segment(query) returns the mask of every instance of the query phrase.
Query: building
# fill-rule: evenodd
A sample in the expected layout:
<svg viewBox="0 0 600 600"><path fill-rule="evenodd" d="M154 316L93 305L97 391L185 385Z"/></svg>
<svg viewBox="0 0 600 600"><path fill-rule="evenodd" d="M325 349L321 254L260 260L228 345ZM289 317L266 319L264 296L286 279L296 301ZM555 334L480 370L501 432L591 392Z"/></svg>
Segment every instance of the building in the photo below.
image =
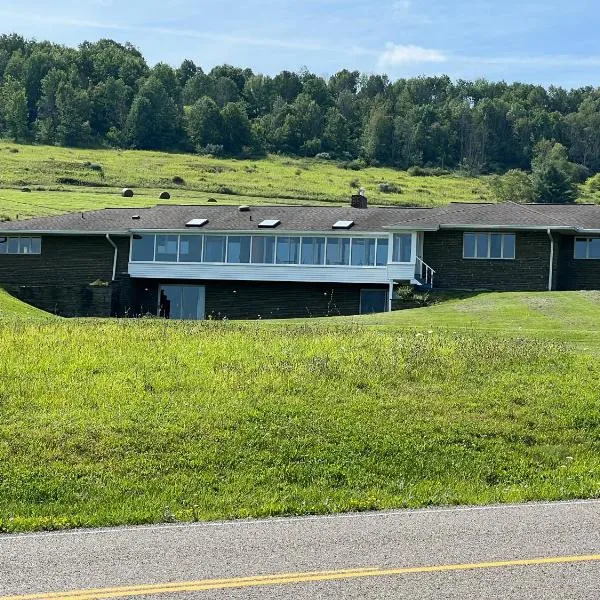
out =
<svg viewBox="0 0 600 600"><path fill-rule="evenodd" d="M36 307L67 316L131 316L151 314L172 318L272 318L354 314L390 310L393 285L404 282L441 290L549 290L600 289L600 205L469 204L456 203L436 208L400 208L366 207L366 198L356 195L350 207L161 205L151 208L110 209L0 223L0 286Z"/></svg>

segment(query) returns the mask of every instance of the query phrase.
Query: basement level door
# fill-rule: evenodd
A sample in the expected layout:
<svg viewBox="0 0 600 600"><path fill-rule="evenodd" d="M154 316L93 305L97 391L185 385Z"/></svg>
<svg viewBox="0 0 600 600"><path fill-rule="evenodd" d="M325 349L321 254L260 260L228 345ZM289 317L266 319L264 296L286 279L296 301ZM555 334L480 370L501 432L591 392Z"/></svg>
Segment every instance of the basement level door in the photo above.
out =
<svg viewBox="0 0 600 600"><path fill-rule="evenodd" d="M205 286L183 285L161 285L159 289L158 311L158 315L165 318L179 320L203 320L205 317Z"/></svg>
<svg viewBox="0 0 600 600"><path fill-rule="evenodd" d="M377 289L361 289L360 294L360 314L367 314L383 312L387 312L388 294L387 290Z"/></svg>

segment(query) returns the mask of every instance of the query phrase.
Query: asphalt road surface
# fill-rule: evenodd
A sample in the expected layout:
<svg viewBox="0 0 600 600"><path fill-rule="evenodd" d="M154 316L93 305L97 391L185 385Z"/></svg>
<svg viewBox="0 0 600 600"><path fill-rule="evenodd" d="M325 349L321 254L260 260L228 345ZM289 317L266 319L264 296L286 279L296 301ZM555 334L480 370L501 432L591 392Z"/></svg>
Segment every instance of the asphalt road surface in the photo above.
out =
<svg viewBox="0 0 600 600"><path fill-rule="evenodd" d="M372 599L392 598L429 599L596 599L600 598L600 501L571 502L382 512L313 517L71 531L66 532L0 536L0 599L59 598L67 600L89 600L93 598L212 599L332 599L349 598Z"/></svg>

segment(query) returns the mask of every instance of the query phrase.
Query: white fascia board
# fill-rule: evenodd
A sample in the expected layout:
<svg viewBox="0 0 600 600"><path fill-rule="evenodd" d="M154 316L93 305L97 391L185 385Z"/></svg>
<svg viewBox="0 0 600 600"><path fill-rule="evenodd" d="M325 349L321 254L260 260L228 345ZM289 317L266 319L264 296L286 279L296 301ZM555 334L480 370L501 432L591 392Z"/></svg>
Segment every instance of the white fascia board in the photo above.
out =
<svg viewBox="0 0 600 600"><path fill-rule="evenodd" d="M388 226L383 226L382 228L387 231L438 231L440 226L425 226L403 225L390 225Z"/></svg>
<svg viewBox="0 0 600 600"><path fill-rule="evenodd" d="M132 229L128 231L133 234L182 235L206 234L236 236L240 235L267 236L281 235L285 236L306 237L323 237L327 236L352 237L378 237L387 238L389 232L385 231L357 231L353 229L345 230L320 230L306 231L263 228L259 230L212 230L203 228L169 229Z"/></svg>
<svg viewBox="0 0 600 600"><path fill-rule="evenodd" d="M105 236L106 234L113 235L122 235L126 236L130 234L129 230L113 230L109 231L105 230L101 231L87 231L65 230L38 230L32 229L18 230L14 229L8 230L4 230L0 228L0 234L4 236L17 235L59 235L63 236L70 235L92 235Z"/></svg>
<svg viewBox="0 0 600 600"><path fill-rule="evenodd" d="M586 233L595 234L600 234L600 229L594 228L577 228L575 229L576 233L581 233L588 234Z"/></svg>

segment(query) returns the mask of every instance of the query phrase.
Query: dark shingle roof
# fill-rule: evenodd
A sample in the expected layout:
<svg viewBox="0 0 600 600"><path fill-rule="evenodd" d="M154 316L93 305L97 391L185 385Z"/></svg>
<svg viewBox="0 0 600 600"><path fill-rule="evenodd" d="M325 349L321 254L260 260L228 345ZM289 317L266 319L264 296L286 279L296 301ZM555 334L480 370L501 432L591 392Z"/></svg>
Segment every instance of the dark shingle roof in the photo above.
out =
<svg viewBox="0 0 600 600"><path fill-rule="evenodd" d="M535 229L544 228L579 230L600 230L600 205L539 205L506 203L490 204L453 203L442 207L432 208L378 208L358 209L336 206L253 206L248 212L239 212L237 206L185 205L160 205L150 208L107 209L82 213L73 213L50 217L42 217L0 224L0 232L22 231L31 232L125 233L131 230L184 230L186 223L192 219L208 218L208 222L201 231L246 231L259 230L258 224L265 219L276 219L282 221L275 231L330 232L334 223L340 220L352 220L355 224L350 231L383 231L396 227L419 230L468 226L478 228L495 227Z"/></svg>

